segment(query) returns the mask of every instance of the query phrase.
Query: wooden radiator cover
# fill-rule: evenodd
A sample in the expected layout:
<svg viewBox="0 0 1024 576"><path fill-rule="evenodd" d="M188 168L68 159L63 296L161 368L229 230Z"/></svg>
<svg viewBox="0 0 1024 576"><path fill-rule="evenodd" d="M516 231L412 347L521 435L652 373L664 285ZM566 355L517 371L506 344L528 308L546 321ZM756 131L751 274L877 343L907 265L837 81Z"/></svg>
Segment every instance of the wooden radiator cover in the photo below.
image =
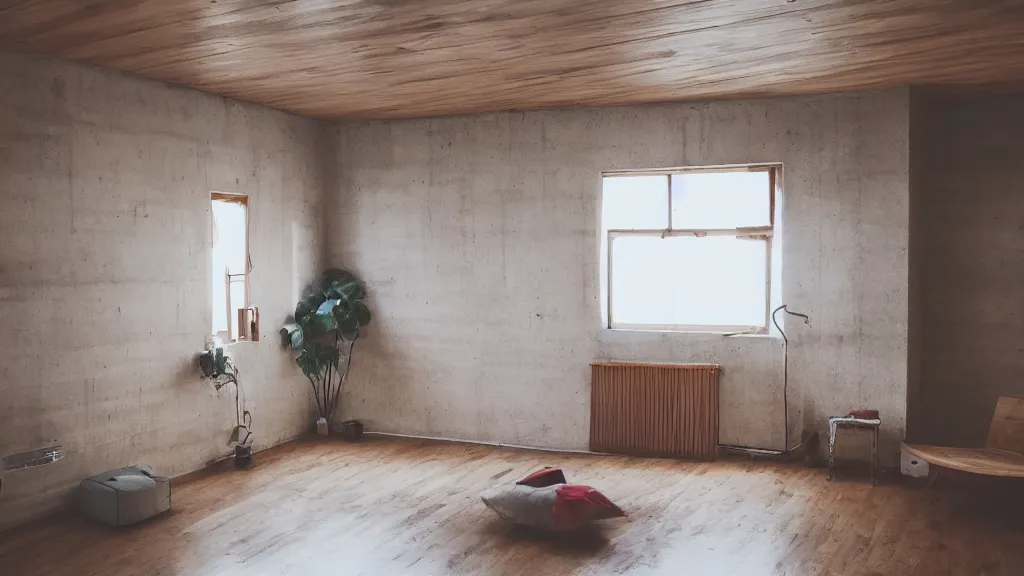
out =
<svg viewBox="0 0 1024 576"><path fill-rule="evenodd" d="M718 378L720 366L709 364L651 364L616 362L592 363L590 447L592 451L643 456L714 458L718 449L719 401Z"/></svg>

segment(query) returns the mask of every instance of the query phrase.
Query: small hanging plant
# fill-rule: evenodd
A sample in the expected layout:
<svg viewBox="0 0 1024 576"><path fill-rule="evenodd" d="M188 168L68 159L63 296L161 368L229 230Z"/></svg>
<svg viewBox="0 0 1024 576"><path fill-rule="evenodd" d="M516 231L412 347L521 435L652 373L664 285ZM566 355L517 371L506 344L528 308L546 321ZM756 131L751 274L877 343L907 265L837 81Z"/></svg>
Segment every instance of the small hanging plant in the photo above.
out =
<svg viewBox="0 0 1024 576"><path fill-rule="evenodd" d="M332 269L325 272L296 305L293 322L286 324L280 331L285 344L297 351L296 362L312 386L316 400L320 418L329 423L333 415L342 386L347 376L354 344L360 335L361 329L371 322L371 312L364 302L366 293L362 283L348 270Z"/></svg>
<svg viewBox="0 0 1024 576"><path fill-rule="evenodd" d="M239 372L231 358L225 355L223 347L211 343L208 348L199 355L199 365L204 377L211 381L217 392L230 383L235 384L235 401L236 423L231 436L230 443L234 445L236 465L245 466L251 463L252 451L251 412L243 409L240 399L242 392L242 387L238 378Z"/></svg>

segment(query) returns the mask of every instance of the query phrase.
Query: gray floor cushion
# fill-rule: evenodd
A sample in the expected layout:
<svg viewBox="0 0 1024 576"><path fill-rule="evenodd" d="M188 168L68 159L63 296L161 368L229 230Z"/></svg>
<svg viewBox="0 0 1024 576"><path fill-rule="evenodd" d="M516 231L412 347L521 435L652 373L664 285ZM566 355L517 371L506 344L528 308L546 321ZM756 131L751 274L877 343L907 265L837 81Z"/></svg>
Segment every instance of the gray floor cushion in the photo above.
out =
<svg viewBox="0 0 1024 576"><path fill-rule="evenodd" d="M170 509L170 479L154 475L150 466L136 466L108 471L82 481L78 491L79 506L83 514L99 522L113 526L124 526L136 523L166 511Z"/></svg>

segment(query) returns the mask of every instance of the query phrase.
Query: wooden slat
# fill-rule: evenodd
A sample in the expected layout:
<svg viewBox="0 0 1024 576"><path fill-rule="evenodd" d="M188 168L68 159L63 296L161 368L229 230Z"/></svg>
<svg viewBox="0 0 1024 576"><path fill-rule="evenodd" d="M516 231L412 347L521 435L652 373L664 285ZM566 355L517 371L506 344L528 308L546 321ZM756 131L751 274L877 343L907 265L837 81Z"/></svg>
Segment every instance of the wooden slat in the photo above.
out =
<svg viewBox="0 0 1024 576"><path fill-rule="evenodd" d="M1010 477L1024 477L1024 398L1008 397L1000 397L994 411L985 448L966 448L911 444L904 444L903 448L910 454L927 462L931 465L982 475Z"/></svg>
<svg viewBox="0 0 1024 576"><path fill-rule="evenodd" d="M1024 454L1024 398L1008 397L999 397L992 419L986 444L987 448L1014 452L1018 454Z"/></svg>
<svg viewBox="0 0 1024 576"><path fill-rule="evenodd" d="M688 365L678 364L645 364L614 362L597 362L592 365L591 427L590 445L593 451L638 455L680 457L715 458L718 446L718 366L709 364Z"/></svg>
<svg viewBox="0 0 1024 576"><path fill-rule="evenodd" d="M23 0L0 2L0 46L92 63L321 118L389 118L582 105L614 105L688 99L813 93L909 84L946 85L982 85L1024 82L1024 5L1018 0L797 0L712 0L698 1L644 0L423 0L415 2L332 0L313 1L231 0L192 2L121 0L82 2L78 0Z"/></svg>
<svg viewBox="0 0 1024 576"><path fill-rule="evenodd" d="M932 465L981 475L1024 478L1024 456L1008 451L985 448L962 448L909 444L903 444L904 449L910 454L927 462Z"/></svg>

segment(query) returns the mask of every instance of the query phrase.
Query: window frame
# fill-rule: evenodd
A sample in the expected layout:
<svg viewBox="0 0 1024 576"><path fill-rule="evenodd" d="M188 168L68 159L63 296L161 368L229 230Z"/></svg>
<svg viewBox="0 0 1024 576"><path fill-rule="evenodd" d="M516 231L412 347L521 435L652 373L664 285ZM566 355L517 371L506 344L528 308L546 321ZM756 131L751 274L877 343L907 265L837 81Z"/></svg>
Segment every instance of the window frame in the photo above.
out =
<svg viewBox="0 0 1024 576"><path fill-rule="evenodd" d="M232 314L237 315L238 307L233 307L231 300L231 276L242 276L241 282L243 283L244 304L241 308L250 309L250 285L252 266L250 247L251 225L249 198L247 194L212 191L210 195L211 209L210 226L212 239L214 221L212 211L212 203L219 201L239 204L244 208L245 228L245 257L246 261L245 270L242 274L225 274L224 283L227 320L228 342L240 342L240 334L234 334L232 327ZM212 243L211 245L211 258L212 256ZM211 283L216 280L211 278Z"/></svg>
<svg viewBox="0 0 1024 576"><path fill-rule="evenodd" d="M650 170L602 171L602 191L605 178L648 176L665 176L667 180L667 229L608 229L606 233L606 286L607 292L606 313L607 317L606 328L613 330L654 331L741 334L767 334L770 323L772 288L772 259L775 225L776 199L780 188L782 165L773 163L710 167L676 168ZM642 324L616 323L613 316L614 295L613 290L613 240L626 236L694 237L725 236L765 242L765 312L763 325L754 326L713 324L709 325L667 324ZM672 176L703 173L727 173L732 172L767 172L769 183L769 224L765 226L697 229L677 229L672 227ZM601 209L604 205L602 192Z"/></svg>

